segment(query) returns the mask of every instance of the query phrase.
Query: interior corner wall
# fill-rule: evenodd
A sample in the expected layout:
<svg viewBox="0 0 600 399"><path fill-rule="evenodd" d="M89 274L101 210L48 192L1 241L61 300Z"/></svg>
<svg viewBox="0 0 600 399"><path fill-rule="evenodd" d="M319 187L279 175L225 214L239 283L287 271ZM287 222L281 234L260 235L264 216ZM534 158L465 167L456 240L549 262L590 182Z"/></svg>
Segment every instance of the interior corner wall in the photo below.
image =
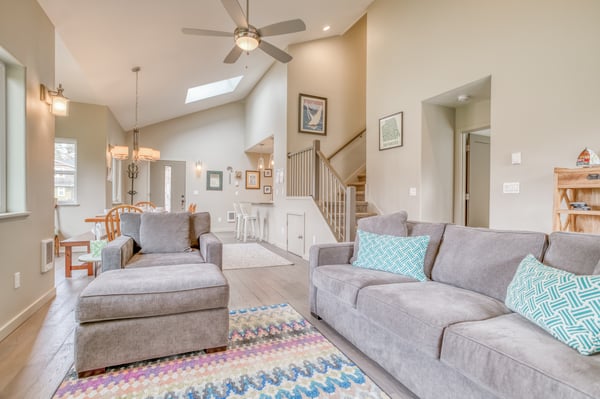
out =
<svg viewBox="0 0 600 399"><path fill-rule="evenodd" d="M421 213L420 220L434 222L453 222L453 153L455 117L455 109L443 106L423 103L422 113L422 165L420 195L421 201Z"/></svg>
<svg viewBox="0 0 600 399"><path fill-rule="evenodd" d="M107 176L106 153L109 134L108 124L110 112L106 106L71 102L69 117L63 118L56 118L56 137L75 139L77 143L77 205L58 205L59 235L61 239L71 237L92 230L93 226L83 219L103 213L104 209L109 208L111 202L107 203L107 189L111 191L111 187L107 185Z"/></svg>
<svg viewBox="0 0 600 399"><path fill-rule="evenodd" d="M422 186L421 111L422 101L486 76L492 76L491 107L492 146L491 150L490 228L539 230L549 232L552 225L553 167L573 167L578 154L585 146L600 151L600 120L597 113L600 108L600 53L598 49L600 2L589 0L576 0L569 2L550 2L539 0L522 2L458 0L454 1L376 0L368 9L367 38L367 164L369 187L367 200L374 201L385 214L405 208L412 219L422 214L421 203L408 196L408 188ZM398 111L404 111L404 147L378 152L378 118ZM521 194L502 194L502 182L520 182ZM511 152L522 152L522 165L511 165Z"/></svg>
<svg viewBox="0 0 600 399"><path fill-rule="evenodd" d="M2 258L0 265L0 340L6 336L43 304L54 296L54 271L41 274L41 240L53 237L54 228L53 207L53 164L54 118L50 113L46 104L39 100L39 83L54 87L54 28L49 19L35 0L19 0L21 1L0 2L0 45L27 68L26 81L26 145L27 161L26 165L27 209L31 213L24 217L0 219L0 251ZM18 271L21 275L21 287L16 290L13 285L13 277Z"/></svg>
<svg viewBox="0 0 600 399"><path fill-rule="evenodd" d="M108 145L119 146L127 146L127 137L126 133L122 128L109 108L106 108L106 139L105 150L108 151ZM113 198L113 182L105 178L105 208L110 208L114 205L112 200ZM121 184L122 184L123 202L126 198L125 197L126 190L124 190L125 179L122 175ZM107 166L108 165L112 166L112 159L107 152L106 157Z"/></svg>
<svg viewBox="0 0 600 399"><path fill-rule="evenodd" d="M231 166L234 171L241 171L245 177L245 170L256 170L256 159L245 153L245 106L243 102L235 102L140 128L140 146L155 148L161 150L161 160L186 161L186 203L197 203L197 211L209 210L211 214L211 230L216 231L232 231L235 224L227 222L227 211L233 211L233 201L262 202L265 198L261 190L246 189L244 177L238 181L233 174L230 182L227 167ZM135 182L135 189L138 193L133 202L149 200L148 176L148 162L141 162L139 175ZM206 172L210 171L223 171L223 191L206 190ZM198 176L195 170L195 161L201 161L203 165L202 173ZM129 180L125 180L125 193L129 190ZM127 133L131 142L131 132ZM129 202L128 195L125 202Z"/></svg>
<svg viewBox="0 0 600 399"><path fill-rule="evenodd" d="M295 58L288 65L287 98L287 133L288 137L287 152L294 152L311 146L313 140L318 139L321 143L321 151L328 156L365 128L366 96L366 17L363 17L343 35L293 45L287 50ZM326 135L300 133L298 123L300 93L327 98Z"/></svg>

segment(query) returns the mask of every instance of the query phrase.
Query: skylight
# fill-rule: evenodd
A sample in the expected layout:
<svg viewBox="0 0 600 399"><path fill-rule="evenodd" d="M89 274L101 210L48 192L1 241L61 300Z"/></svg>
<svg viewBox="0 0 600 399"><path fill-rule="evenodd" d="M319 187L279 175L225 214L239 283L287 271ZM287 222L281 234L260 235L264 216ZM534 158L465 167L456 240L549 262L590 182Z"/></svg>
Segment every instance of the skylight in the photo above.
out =
<svg viewBox="0 0 600 399"><path fill-rule="evenodd" d="M191 88L188 89L185 102L186 104L197 101L233 92L243 77L244 76L238 76L236 77L207 84Z"/></svg>

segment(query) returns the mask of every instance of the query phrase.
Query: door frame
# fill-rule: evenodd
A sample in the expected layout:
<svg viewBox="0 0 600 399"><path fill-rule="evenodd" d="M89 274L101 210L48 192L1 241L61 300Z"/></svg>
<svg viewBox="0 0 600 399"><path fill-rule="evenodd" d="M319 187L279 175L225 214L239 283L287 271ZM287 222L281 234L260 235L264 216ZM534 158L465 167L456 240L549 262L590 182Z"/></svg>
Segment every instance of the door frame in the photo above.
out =
<svg viewBox="0 0 600 399"><path fill-rule="evenodd" d="M467 146L468 136L471 132L475 134L483 130L491 130L491 125L483 125L462 130L457 134L458 148L457 154L459 166L454 178L456 183L455 187L458 192L457 200L455 203L455 224L463 226L467 226L467 200L466 196L467 180L467 165L468 167ZM490 143L490 152L492 147L493 143Z"/></svg>

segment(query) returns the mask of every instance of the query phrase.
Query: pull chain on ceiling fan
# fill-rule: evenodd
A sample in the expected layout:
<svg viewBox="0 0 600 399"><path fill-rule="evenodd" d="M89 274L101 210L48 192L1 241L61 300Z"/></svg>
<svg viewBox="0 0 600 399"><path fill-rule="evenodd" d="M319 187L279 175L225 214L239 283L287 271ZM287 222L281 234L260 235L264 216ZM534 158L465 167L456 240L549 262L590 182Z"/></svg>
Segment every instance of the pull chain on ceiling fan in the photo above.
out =
<svg viewBox="0 0 600 399"><path fill-rule="evenodd" d="M258 47L266 53L282 63L286 63L292 60L292 56L275 46L263 40L263 37L293 33L307 30L304 22L300 19L288 20L265 26L259 29L256 28L249 23L249 0L246 1L246 16L237 0L220 0L224 7L236 25L236 28L233 33L213 30L193 28L182 28L184 34L219 37L233 37L236 44L225 58L223 62L231 64L236 62L244 51L250 52Z"/></svg>

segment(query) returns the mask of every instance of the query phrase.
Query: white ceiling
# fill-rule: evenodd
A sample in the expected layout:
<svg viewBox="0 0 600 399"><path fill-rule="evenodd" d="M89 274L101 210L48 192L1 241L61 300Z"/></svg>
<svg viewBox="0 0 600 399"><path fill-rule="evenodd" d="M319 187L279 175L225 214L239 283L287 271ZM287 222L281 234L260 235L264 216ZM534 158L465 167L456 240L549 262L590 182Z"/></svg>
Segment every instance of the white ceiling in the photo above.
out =
<svg viewBox="0 0 600 399"><path fill-rule="evenodd" d="M134 125L135 95L135 75L130 68L140 65L139 82L139 127L144 126L245 98L254 86L273 63L273 59L258 49L242 57L231 66L222 62L233 46L233 39L226 37L204 37L181 34L181 27L200 28L232 32L235 26L219 0L37 0L56 27L56 85L62 83L67 97L75 101L107 105L125 130L131 130ZM305 32L270 37L266 40L284 50L288 45L343 33L363 15L372 0L250 0L250 23L258 28L280 21L301 18L308 28ZM245 75L234 93L190 104L184 104L187 88L240 75ZM331 31L321 31L324 25L331 25ZM240 2L245 10L245 0Z"/></svg>

